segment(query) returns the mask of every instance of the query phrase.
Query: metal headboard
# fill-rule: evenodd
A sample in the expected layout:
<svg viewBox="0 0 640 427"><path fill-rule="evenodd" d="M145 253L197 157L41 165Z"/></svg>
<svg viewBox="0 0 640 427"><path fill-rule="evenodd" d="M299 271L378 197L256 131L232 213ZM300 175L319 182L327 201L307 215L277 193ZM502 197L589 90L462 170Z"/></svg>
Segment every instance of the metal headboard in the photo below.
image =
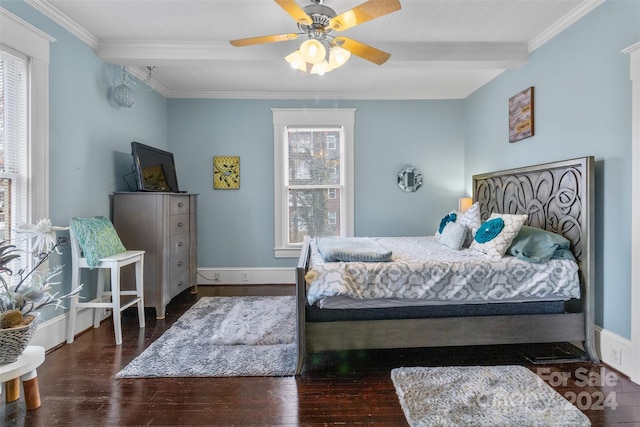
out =
<svg viewBox="0 0 640 427"><path fill-rule="evenodd" d="M574 159L477 175L473 175L473 199L479 203L482 220L487 219L491 213L528 214L527 224L563 235L571 242L571 248L580 266L583 289L583 310L593 312L594 254L594 156L588 156Z"/></svg>

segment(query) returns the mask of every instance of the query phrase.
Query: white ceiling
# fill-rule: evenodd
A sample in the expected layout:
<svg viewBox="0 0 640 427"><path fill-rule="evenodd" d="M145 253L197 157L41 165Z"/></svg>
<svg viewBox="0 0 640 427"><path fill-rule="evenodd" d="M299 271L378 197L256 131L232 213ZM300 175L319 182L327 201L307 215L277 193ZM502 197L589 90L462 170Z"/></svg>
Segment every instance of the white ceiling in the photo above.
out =
<svg viewBox="0 0 640 427"><path fill-rule="evenodd" d="M154 66L151 86L167 97L206 98L317 99L457 99L466 97L506 69L519 67L527 61L530 53L600 4L605 0L400 0L403 9L339 33L391 53L391 60L379 66L354 56L341 68L322 76L304 74L291 68L282 58L297 49L301 40L233 48L228 40L266 35L299 32L296 23L278 4L269 0L26 0L30 4L56 21L96 49L97 56L108 62L128 66L137 77L144 77L148 66ZM365 0L327 0L323 3L339 14L360 4ZM301 7L310 4L310 0L296 0Z"/></svg>

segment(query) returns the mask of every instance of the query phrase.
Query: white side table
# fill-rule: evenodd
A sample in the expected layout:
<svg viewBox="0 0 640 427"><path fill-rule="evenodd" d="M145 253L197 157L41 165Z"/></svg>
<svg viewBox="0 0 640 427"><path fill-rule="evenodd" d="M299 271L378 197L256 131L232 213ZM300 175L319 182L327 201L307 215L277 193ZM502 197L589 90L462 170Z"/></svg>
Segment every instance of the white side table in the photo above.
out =
<svg viewBox="0 0 640 427"><path fill-rule="evenodd" d="M8 364L0 365L0 384L5 384L6 398L6 402L12 402L20 398L20 381L21 379L23 385L27 410L37 409L41 404L36 368L44 362L45 358L45 351L43 347L37 346L27 346L22 355L15 362Z"/></svg>

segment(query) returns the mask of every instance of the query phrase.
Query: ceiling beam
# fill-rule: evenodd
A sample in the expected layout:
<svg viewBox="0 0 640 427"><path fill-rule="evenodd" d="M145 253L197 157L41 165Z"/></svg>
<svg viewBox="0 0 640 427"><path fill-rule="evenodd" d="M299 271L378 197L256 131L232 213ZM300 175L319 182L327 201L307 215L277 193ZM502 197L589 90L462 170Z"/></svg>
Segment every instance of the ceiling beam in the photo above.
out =
<svg viewBox="0 0 640 427"><path fill-rule="evenodd" d="M282 61L284 57L296 49L298 44L289 42L268 44L237 48L223 42L198 42L194 43L137 41L110 41L97 43L97 57L108 62L123 65L186 66L201 66L229 61ZM417 65L438 68L457 66L480 68L517 68L526 62L529 57L527 43L480 42L411 42L409 43L379 43L374 46L392 54L391 60L385 67Z"/></svg>

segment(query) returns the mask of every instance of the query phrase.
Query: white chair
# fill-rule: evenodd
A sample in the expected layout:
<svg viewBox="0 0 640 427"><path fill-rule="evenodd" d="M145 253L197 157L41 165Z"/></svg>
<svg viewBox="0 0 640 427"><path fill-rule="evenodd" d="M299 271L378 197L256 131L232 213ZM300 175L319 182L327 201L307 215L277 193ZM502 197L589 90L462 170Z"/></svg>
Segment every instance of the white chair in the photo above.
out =
<svg viewBox="0 0 640 427"><path fill-rule="evenodd" d="M67 344L74 341L77 311L86 308L94 308L94 328L99 327L105 309L112 309L116 345L122 344L121 312L127 308L137 304L139 323L140 328L145 327L143 277L144 250L126 250L122 244L111 222L105 217L94 218L73 218L70 223L70 241L72 260L72 291L80 286L81 269L98 269L96 294L96 298L87 302L80 302L78 295L71 297L67 338ZM122 290L120 280L121 268L135 263L135 290ZM111 291L105 291L105 271L110 270L110 279ZM112 243L106 250L104 242ZM122 301L122 296L133 296Z"/></svg>

